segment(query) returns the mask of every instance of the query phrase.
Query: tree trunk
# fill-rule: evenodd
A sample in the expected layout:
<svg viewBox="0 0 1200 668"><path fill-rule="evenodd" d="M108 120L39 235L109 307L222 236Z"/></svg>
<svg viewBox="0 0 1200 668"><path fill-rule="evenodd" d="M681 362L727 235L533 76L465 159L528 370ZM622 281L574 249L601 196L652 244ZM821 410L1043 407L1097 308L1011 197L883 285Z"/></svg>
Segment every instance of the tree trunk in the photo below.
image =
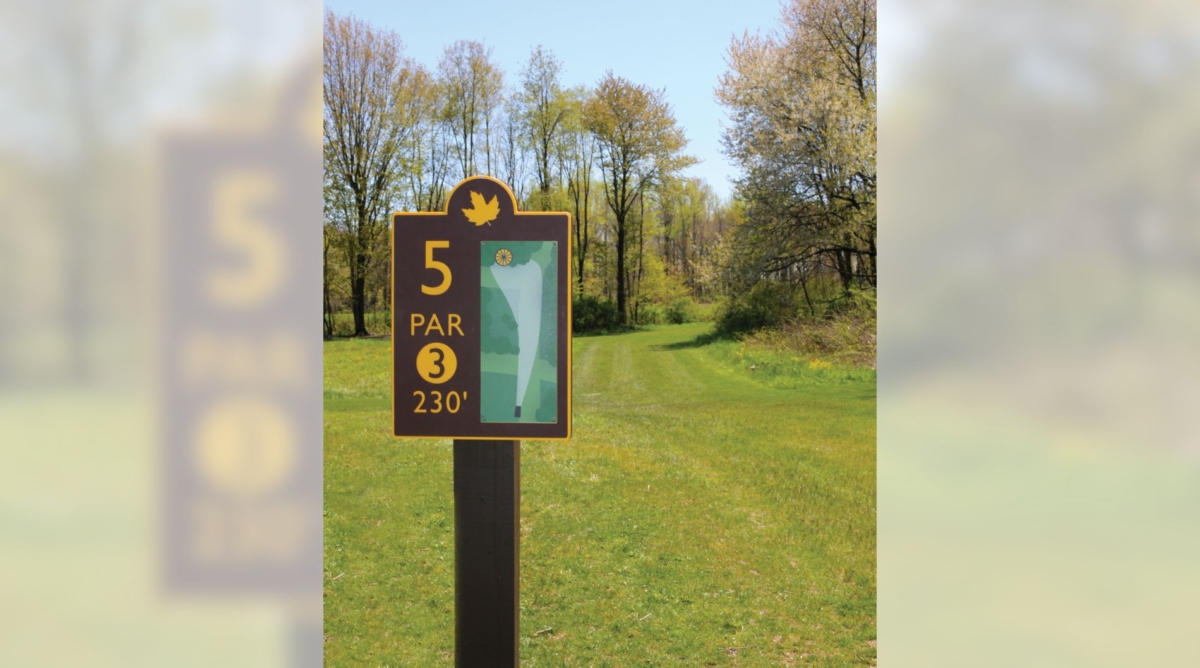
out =
<svg viewBox="0 0 1200 668"><path fill-rule="evenodd" d="M575 202L576 232L578 252L577 262L578 266L578 290L583 294L584 286L586 259L588 247L588 201L589 191L585 188L581 193L577 183ZM580 202L582 198L582 218L580 214Z"/></svg>
<svg viewBox="0 0 1200 668"><path fill-rule="evenodd" d="M330 242L330 233L327 227L323 232L323 307L324 335L326 339L332 339L334 332L334 323L332 310L329 260Z"/></svg>
<svg viewBox="0 0 1200 668"><path fill-rule="evenodd" d="M815 317L815 309L808 288L808 271L803 265L799 265L799 278L805 299L808 309L808 313L809 317Z"/></svg>
<svg viewBox="0 0 1200 668"><path fill-rule="evenodd" d="M868 278L870 287L877 287L877 256L875 240L873 234L868 243L867 265L869 274Z"/></svg>
<svg viewBox="0 0 1200 668"><path fill-rule="evenodd" d="M334 325L332 308L330 291L328 281L326 280L323 291L324 329L324 338L331 339L334 334Z"/></svg>
<svg viewBox="0 0 1200 668"><path fill-rule="evenodd" d="M626 234L624 214L617 219L617 246L616 250L617 260L617 296L618 324L623 326L627 323L626 310L626 287L625 264L625 250Z"/></svg>
<svg viewBox="0 0 1200 668"><path fill-rule="evenodd" d="M587 242L586 237L586 230L583 226L583 221L579 219L577 214L576 224L577 226L577 245L578 249L577 260L578 289L582 295L584 287L584 277Z"/></svg>
<svg viewBox="0 0 1200 668"><path fill-rule="evenodd" d="M645 202L643 193L639 192L638 196L640 204L640 210L638 232L638 250L637 263L635 269L635 280L629 288L634 295L638 296L634 301L634 323L639 323L639 314L641 302L640 297L640 283L642 279L643 272L644 250L644 230Z"/></svg>
<svg viewBox="0 0 1200 668"><path fill-rule="evenodd" d="M843 250L834 251L835 264L843 289L843 294L849 294L853 278L853 270L850 258L850 252Z"/></svg>
<svg viewBox="0 0 1200 668"><path fill-rule="evenodd" d="M360 268L355 277L351 279L352 294L351 299L355 330L353 336L367 336L369 333L366 326L365 317L366 296L365 291L365 278L362 267L366 265L366 258L361 255L355 258Z"/></svg>

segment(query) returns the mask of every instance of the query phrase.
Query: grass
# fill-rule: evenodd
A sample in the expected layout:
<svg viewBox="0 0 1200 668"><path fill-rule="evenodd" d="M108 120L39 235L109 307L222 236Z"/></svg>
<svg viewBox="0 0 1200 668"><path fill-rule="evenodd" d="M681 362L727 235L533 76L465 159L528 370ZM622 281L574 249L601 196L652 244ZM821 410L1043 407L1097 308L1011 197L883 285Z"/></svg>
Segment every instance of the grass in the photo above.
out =
<svg viewBox="0 0 1200 668"><path fill-rule="evenodd" d="M874 385L876 373L873 368L862 366L842 366L839 356L814 354L799 352L754 338L739 341L728 340L712 343L713 356L728 365L737 367L752 374L755 380L771 387L784 389L815 385L850 383L869 383Z"/></svg>
<svg viewBox="0 0 1200 668"><path fill-rule="evenodd" d="M876 323L874 312L846 314L832 319L816 318L799 318L776 328L766 328L741 337L750 353L774 352L789 353L781 359L804 362L814 368L839 367L873 375L876 362ZM767 354L767 364L775 364Z"/></svg>
<svg viewBox="0 0 1200 668"><path fill-rule="evenodd" d="M721 304L717 302L694 302L692 314L693 319L698 322L712 322L715 320L717 311Z"/></svg>
<svg viewBox="0 0 1200 668"><path fill-rule="evenodd" d="M732 341L708 341L706 324L690 324L574 341L575 435L571 441L522 443L521 574L521 657L523 666L866 666L875 662L875 373L818 374L781 366L767 375ZM332 666L453 666L453 519L450 442L394 440L390 435L389 341L337 340L326 343L325 594L326 661Z"/></svg>

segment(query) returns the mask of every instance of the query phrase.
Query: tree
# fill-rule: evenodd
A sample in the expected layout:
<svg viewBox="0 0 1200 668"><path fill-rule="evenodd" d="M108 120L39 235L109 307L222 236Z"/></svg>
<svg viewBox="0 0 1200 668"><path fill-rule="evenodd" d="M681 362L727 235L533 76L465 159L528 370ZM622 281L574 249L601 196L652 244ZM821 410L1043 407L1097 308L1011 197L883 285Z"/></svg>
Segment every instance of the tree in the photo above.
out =
<svg viewBox="0 0 1200 668"><path fill-rule="evenodd" d="M481 149L485 173L491 174L493 169L492 125L494 113L502 102L503 71L491 61L491 51L480 42L461 40L447 47L439 64L439 72L445 95L443 117L450 130L452 149L461 169L463 179L479 173Z"/></svg>
<svg viewBox="0 0 1200 668"><path fill-rule="evenodd" d="M410 81L409 88L413 111L409 114L410 128L405 148L405 172L409 181L408 192L414 211L439 211L446 194L446 181L451 167L446 126L440 115L444 104L444 88L424 67L415 67Z"/></svg>
<svg viewBox="0 0 1200 668"><path fill-rule="evenodd" d="M722 138L728 155L740 164L743 174L737 183L739 195L746 203L746 224L742 226L738 241L755 277L775 273L798 277L801 282L823 268L839 276L843 293L848 293L854 284L873 288L876 280L876 171L876 57L875 0L793 0L784 10L781 34L770 37L746 35L732 42L728 59L731 70L722 76L716 98L728 108L732 122Z"/></svg>
<svg viewBox="0 0 1200 668"><path fill-rule="evenodd" d="M394 32L378 29L352 16L340 17L327 9L324 28L324 161L327 184L325 199L326 219L345 233L338 235L348 266L355 335L368 335L365 319L367 278L379 258L380 241L386 234L390 210L400 181L401 146L410 131L411 121L404 115L413 111L409 86L414 70L402 56L402 42Z"/></svg>
<svg viewBox="0 0 1200 668"><path fill-rule="evenodd" d="M665 91L635 84L608 72L602 79L584 109L585 124L595 140L604 183L605 199L614 216L616 229L617 295L618 318L621 324L628 323L626 260L629 214L645 193L646 189L694 162L693 158L682 153L687 141L682 129L678 127L669 104L665 100Z"/></svg>
<svg viewBox="0 0 1200 668"><path fill-rule="evenodd" d="M562 122L564 140L560 144L558 163L567 187L567 195L573 210L575 251L578 281L578 288L582 291L585 284L585 270L588 255L591 227L590 212L593 195L594 141L584 126L583 111L590 94L582 87L567 91L567 112Z"/></svg>
<svg viewBox="0 0 1200 668"><path fill-rule="evenodd" d="M505 103L499 124L500 136L497 166L498 171L496 175L513 189L519 203L525 199L525 182L526 154L522 137L521 112L516 101L516 95L512 95Z"/></svg>
<svg viewBox="0 0 1200 668"><path fill-rule="evenodd" d="M553 175L551 167L552 158L563 131L563 122L568 113L568 103L560 82L561 63L540 45L535 48L522 72L521 88L518 92L522 124L534 157L538 197L534 204L538 210L549 210Z"/></svg>
<svg viewBox="0 0 1200 668"><path fill-rule="evenodd" d="M334 337L334 314L332 301L333 283L333 267L330 255L335 243L335 231L331 226L326 224L323 228L323 332L325 339Z"/></svg>

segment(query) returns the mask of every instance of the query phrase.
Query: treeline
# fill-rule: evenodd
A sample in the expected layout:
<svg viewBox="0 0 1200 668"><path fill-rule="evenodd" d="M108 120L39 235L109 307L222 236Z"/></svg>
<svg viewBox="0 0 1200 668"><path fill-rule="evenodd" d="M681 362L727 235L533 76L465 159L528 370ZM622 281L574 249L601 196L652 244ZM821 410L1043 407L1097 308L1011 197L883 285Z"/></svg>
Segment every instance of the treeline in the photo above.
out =
<svg viewBox="0 0 1200 668"><path fill-rule="evenodd" d="M834 317L849 310L862 310L873 335L875 286L877 282L876 201L876 0L794 0L783 8L781 23L770 36L748 35L733 41L726 58L730 68L718 83L717 98L727 109L731 121L722 138L726 152L741 168L735 195L744 208L745 221L730 239L733 298L725 311L729 329L746 329L780 324L798 314L814 317Z"/></svg>
<svg viewBox="0 0 1200 668"><path fill-rule="evenodd" d="M835 318L853 309L867 309L872 333L877 275L875 168L876 41L874 0L791 0L772 34L736 37L727 50L729 69L716 85L716 97L730 115L723 134L724 149L740 168L733 201L722 201L706 182L681 175L695 161L664 93L609 72L592 87L564 86L561 63L547 50L537 46L517 73L503 72L483 43L463 40L447 46L438 62L427 66L406 57L398 34L327 10L324 35L325 265L325 334L366 335L389 326L389 213L398 210L442 210L449 191L462 178L485 173L510 184L524 210L564 210L572 213L576 313L583 325L600 328L690 318L696 302L720 302L719 323L727 332L776 325L801 318Z"/></svg>
<svg viewBox="0 0 1200 668"><path fill-rule="evenodd" d="M398 34L327 10L324 35L325 265L324 297L326 337L342 333L364 336L385 325L370 316L389 311L389 213L396 210L442 210L450 190L461 179L483 173L510 184L523 210L564 210L572 213L574 295L591 326L604 327L687 318L691 300L713 300L726 291L726 239L737 225L737 212L703 181L680 175L695 159L685 152L687 141L663 92L608 73L593 88L564 86L561 65L552 53L538 46L515 75L509 76L493 61L491 51L479 42L460 41L448 46L434 68L405 57Z"/></svg>

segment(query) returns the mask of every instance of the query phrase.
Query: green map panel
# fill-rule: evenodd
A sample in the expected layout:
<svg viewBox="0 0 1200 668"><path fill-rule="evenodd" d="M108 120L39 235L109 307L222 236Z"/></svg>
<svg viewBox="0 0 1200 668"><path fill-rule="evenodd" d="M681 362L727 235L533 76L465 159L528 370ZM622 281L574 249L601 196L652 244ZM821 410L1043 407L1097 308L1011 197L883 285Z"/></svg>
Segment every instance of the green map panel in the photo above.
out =
<svg viewBox="0 0 1200 668"><path fill-rule="evenodd" d="M481 384L480 390L481 421L486 422L556 423L557 416L557 320L557 243L540 241L490 241L481 243Z"/></svg>

